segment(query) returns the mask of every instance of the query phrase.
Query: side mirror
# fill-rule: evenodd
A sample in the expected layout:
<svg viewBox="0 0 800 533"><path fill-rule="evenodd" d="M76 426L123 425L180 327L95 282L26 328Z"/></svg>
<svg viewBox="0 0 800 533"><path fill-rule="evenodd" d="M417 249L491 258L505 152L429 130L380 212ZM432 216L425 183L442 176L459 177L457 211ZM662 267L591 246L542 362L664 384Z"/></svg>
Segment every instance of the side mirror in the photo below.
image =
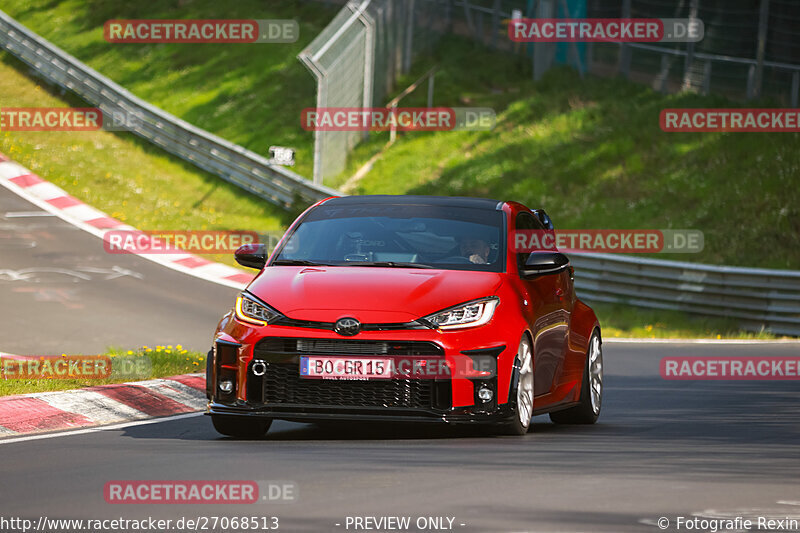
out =
<svg viewBox="0 0 800 533"><path fill-rule="evenodd" d="M268 258L267 255L266 245L263 243L252 243L240 246L235 253L235 260L241 265L249 268L262 269L265 265Z"/></svg>
<svg viewBox="0 0 800 533"><path fill-rule="evenodd" d="M524 277L531 277L539 275L557 273L569 267L569 260L567 256L559 252L543 251L545 252L534 252L530 253L522 269L521 274Z"/></svg>
<svg viewBox="0 0 800 533"><path fill-rule="evenodd" d="M532 211L546 230L553 230L554 228L552 221L544 209L536 209Z"/></svg>

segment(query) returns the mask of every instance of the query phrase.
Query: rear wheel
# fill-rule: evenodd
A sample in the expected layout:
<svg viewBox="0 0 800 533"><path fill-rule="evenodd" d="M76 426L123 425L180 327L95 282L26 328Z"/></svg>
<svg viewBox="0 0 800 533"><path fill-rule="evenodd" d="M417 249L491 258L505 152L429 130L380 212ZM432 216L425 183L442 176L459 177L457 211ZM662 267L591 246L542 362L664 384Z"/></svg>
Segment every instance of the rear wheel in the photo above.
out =
<svg viewBox="0 0 800 533"><path fill-rule="evenodd" d="M553 422L559 424L592 424L596 422L599 416L602 402L603 382L603 369L602 350L599 332L595 330L590 339L580 398L579 405L566 410L550 413L550 417Z"/></svg>
<svg viewBox="0 0 800 533"><path fill-rule="evenodd" d="M519 345L514 367L514 374L517 378L516 385L512 394L515 412L512 419L498 427L498 433L508 435L525 435L529 429L533 414L533 399L534 395L533 382L533 369L532 348L527 336L523 335Z"/></svg>
<svg viewBox="0 0 800 533"><path fill-rule="evenodd" d="M216 431L224 435L242 439L254 439L259 438L265 435L272 423L272 419L266 419L242 417L219 415L211 415L213 425Z"/></svg>

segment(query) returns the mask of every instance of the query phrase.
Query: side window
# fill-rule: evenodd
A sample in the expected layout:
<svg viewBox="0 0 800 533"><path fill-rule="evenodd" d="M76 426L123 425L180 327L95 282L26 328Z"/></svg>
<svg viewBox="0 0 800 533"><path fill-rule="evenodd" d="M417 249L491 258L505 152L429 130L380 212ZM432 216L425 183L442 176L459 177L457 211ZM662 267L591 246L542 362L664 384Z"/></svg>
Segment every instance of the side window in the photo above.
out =
<svg viewBox="0 0 800 533"><path fill-rule="evenodd" d="M520 212L517 216L515 223L515 230L543 230L545 229L538 219L531 214L526 212ZM529 255L531 252L524 252L520 253L516 253L518 266L523 266ZM515 245L512 241L511 246Z"/></svg>

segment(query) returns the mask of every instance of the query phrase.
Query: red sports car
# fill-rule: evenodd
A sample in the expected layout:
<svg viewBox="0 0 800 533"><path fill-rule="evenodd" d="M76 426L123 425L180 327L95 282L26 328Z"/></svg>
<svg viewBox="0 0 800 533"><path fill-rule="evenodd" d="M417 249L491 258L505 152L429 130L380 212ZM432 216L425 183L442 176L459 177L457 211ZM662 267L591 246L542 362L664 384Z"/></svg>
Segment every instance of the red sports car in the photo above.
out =
<svg viewBox="0 0 800 533"><path fill-rule="evenodd" d="M520 230L553 230L545 211L531 210L518 203L472 198L409 196L352 196L325 199L310 207L292 225L268 259L263 244L242 246L235 255L240 264L261 270L218 325L207 368L208 411L218 432L242 438L264 436L273 419L300 421L345 419L492 424L499 434L526 434L533 415L548 413L555 423L594 423L600 414L603 381L600 327L592 309L575 297L573 271L567 256L552 250L517 252L512 237Z"/></svg>

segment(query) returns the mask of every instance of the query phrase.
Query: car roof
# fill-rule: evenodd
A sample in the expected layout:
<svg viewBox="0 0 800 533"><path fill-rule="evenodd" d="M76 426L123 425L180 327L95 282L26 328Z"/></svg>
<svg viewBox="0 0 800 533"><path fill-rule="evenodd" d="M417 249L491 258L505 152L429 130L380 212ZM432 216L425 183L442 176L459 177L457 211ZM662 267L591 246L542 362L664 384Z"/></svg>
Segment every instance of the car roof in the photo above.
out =
<svg viewBox="0 0 800 533"><path fill-rule="evenodd" d="M491 199L468 197L415 195L352 195L354 196L336 197L328 199L323 205L420 205L455 207L464 207L481 209L500 210L505 202Z"/></svg>

